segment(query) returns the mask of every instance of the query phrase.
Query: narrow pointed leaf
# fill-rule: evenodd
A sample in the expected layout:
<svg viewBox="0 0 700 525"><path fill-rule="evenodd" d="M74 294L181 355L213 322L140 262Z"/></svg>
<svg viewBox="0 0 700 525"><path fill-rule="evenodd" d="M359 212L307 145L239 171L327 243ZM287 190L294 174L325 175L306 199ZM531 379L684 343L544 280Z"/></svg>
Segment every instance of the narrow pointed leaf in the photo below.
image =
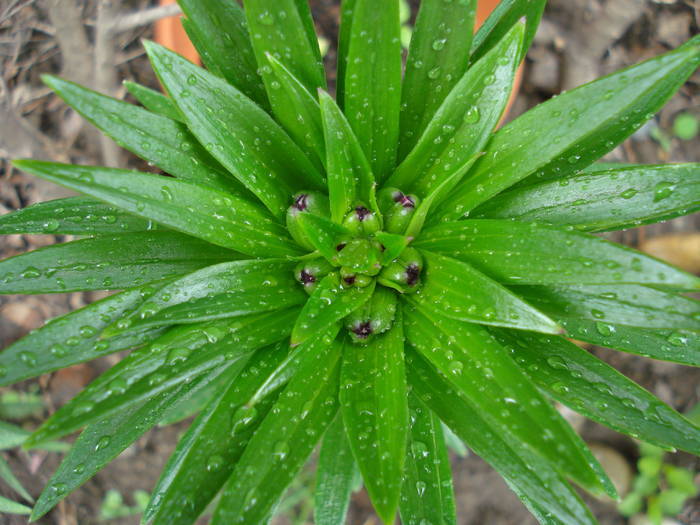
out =
<svg viewBox="0 0 700 525"><path fill-rule="evenodd" d="M90 384L79 394L50 417L27 441L28 447L66 435L101 418L132 405L137 405L154 398L178 384L195 380L213 371L231 365L242 366L252 351L285 339L289 334L291 322L298 314L298 308L286 311L260 315L239 319L176 328L147 347L134 352Z"/></svg>
<svg viewBox="0 0 700 525"><path fill-rule="evenodd" d="M24 505L11 500L4 497L0 495L0 512L4 513L20 515L28 515L32 513L32 509Z"/></svg>
<svg viewBox="0 0 700 525"><path fill-rule="evenodd" d="M469 265L457 260L429 252L422 252L425 259L424 282L421 288L415 295L416 303L437 311L453 319L490 325L507 327L551 333L560 333L561 329L557 323L521 299L516 295Z"/></svg>
<svg viewBox="0 0 700 525"><path fill-rule="evenodd" d="M147 285L140 288L135 288L101 300L61 317L54 319L3 350L0 354L0 369L3 373L0 379L0 386L9 385L28 378L34 377L118 351L137 346L156 337L159 331L146 331L128 332L115 338L100 340L100 335L104 328L127 312L137 307L155 289L151 286Z"/></svg>
<svg viewBox="0 0 700 525"><path fill-rule="evenodd" d="M446 3L440 0L426 0L421 3L409 50L402 90L401 132L400 136L399 159L403 160L413 148L427 125L431 120L447 95L464 74L468 66L472 39L476 0Z"/></svg>
<svg viewBox="0 0 700 525"><path fill-rule="evenodd" d="M401 98L401 55L399 9L399 2L395 1L378 3L372 0L354 0L352 23L346 65L343 109L368 159L378 181L385 179L395 167L398 140L399 118Z"/></svg>
<svg viewBox="0 0 700 525"><path fill-rule="evenodd" d="M337 247L341 241L348 239L350 235L349 231L344 227L325 218L308 213L299 214L299 223L301 227L318 252L330 261L337 255Z"/></svg>
<svg viewBox="0 0 700 525"><path fill-rule="evenodd" d="M322 189L323 177L299 148L268 114L234 87L223 80L192 64L178 55L154 43L146 42L146 48L153 66L161 81L187 121L189 129L219 162L264 203L271 212L278 217L283 217L293 193L301 189Z"/></svg>
<svg viewBox="0 0 700 525"><path fill-rule="evenodd" d="M678 164L672 165L619 167L578 174L556 180L545 181L504 192L478 207L470 216L477 218L513 218L523 221L544 222L561 226L572 226L580 230L596 232L618 230L662 221L700 211L700 164Z"/></svg>
<svg viewBox="0 0 700 525"><path fill-rule="evenodd" d="M259 207L235 196L195 184L138 172L108 168L88 167L25 160L13 162L17 167L42 178L102 200L141 217L149 219L220 246L234 249L251 256L276 256L299 255L299 249L288 235L286 229Z"/></svg>
<svg viewBox="0 0 700 525"><path fill-rule="evenodd" d="M212 525L221 525L233 523L263 523L278 500L311 453L326 429L332 422L338 410L337 396L340 354L340 344L334 343L321 350L316 359L303 368L285 389L248 444L223 491L212 520Z"/></svg>
<svg viewBox="0 0 700 525"><path fill-rule="evenodd" d="M302 309L292 331L291 344L296 345L302 343L313 335L339 321L368 301L372 295L375 286L374 282L365 288L352 287L346 288L341 285L339 277L335 272L323 278L316 289Z"/></svg>
<svg viewBox="0 0 700 525"><path fill-rule="evenodd" d="M29 502L35 501L32 497L22 485L16 477L8 464L2 456L0 456L0 478L4 480L10 488L18 494L25 500Z"/></svg>
<svg viewBox="0 0 700 525"><path fill-rule="evenodd" d="M177 107L170 99L161 93L146 86L127 80L122 83L131 95L137 99L140 104L153 113L179 122L185 122Z"/></svg>
<svg viewBox="0 0 700 525"><path fill-rule="evenodd" d="M456 525L457 521L450 463L440 420L414 393L409 396L410 419L411 423L401 495L400 509L402 523L431 523L447 525Z"/></svg>
<svg viewBox="0 0 700 525"><path fill-rule="evenodd" d="M420 136L416 138L416 145L386 183L424 198L435 188L461 168L485 146L504 111L512 89L513 81L519 62L519 53L522 43L524 24L516 24L506 37L490 53L468 70L451 91L430 121L426 122Z"/></svg>
<svg viewBox="0 0 700 525"><path fill-rule="evenodd" d="M338 105L341 109L345 109L345 99L347 63L352 31L352 24L354 16L356 0L341 0L341 4L340 25L338 37L337 63L336 78L336 100Z"/></svg>
<svg viewBox="0 0 700 525"><path fill-rule="evenodd" d="M345 116L338 106L325 91L319 92L323 128L327 155L326 164L328 176L328 187L332 219L336 222L341 222L344 216L357 201L376 210L373 196L375 183L371 168L359 142Z"/></svg>
<svg viewBox="0 0 700 525"><path fill-rule="evenodd" d="M415 211L406 229L405 234L407 237L414 238L418 237L421 232L429 214L434 208L435 204L448 194L471 167L479 156L475 155L446 178L443 179L438 185L431 187L430 191Z"/></svg>
<svg viewBox="0 0 700 525"><path fill-rule="evenodd" d="M211 381L188 398L172 405L164 412L158 423L158 427L165 427L195 416L202 411L230 385L230 378L225 375L222 375Z"/></svg>
<svg viewBox="0 0 700 525"><path fill-rule="evenodd" d="M399 311L391 329L383 335L377 336L365 344L345 343L341 376L340 402L342 415L350 446L360 469L368 492L377 512L385 523L392 523L399 503L402 473L405 459L408 427L408 409L405 370L403 361L404 343L403 324Z"/></svg>
<svg viewBox="0 0 700 525"><path fill-rule="evenodd" d="M676 448L700 455L700 429L648 392L587 351L562 338L530 333L516 333L500 329L492 329L498 340L509 348L514 359L536 385L555 399L582 414L617 431L637 438L642 435L644 441L666 448Z"/></svg>
<svg viewBox="0 0 700 525"><path fill-rule="evenodd" d="M268 66L271 70L270 75L272 86L275 90L275 103L274 110L276 118L298 145L311 160L317 168L322 169L326 159L325 147L319 102L297 77L292 74L284 64L268 53L266 57Z"/></svg>
<svg viewBox="0 0 700 525"><path fill-rule="evenodd" d="M678 49L599 79L554 98L529 111L500 130L486 148L486 154L475 167L472 175L461 184L452 196L441 217L448 219L457 219L500 192L529 177L528 184L569 175L581 170L614 148L652 117L700 65L700 38L696 38Z"/></svg>
<svg viewBox="0 0 700 525"><path fill-rule="evenodd" d="M0 261L0 293L6 294L15 293L35 294L40 293L59 293L84 290L113 290L131 288L162 279L182 275L206 266L240 256L237 254L176 232L155 231L117 235L103 236L44 247Z"/></svg>
<svg viewBox="0 0 700 525"><path fill-rule="evenodd" d="M488 220L484 219L442 223L426 230L414 244L417 247L450 256L468 263L503 284L646 284L685 290L700 289L700 279L661 261L629 248L583 233L543 225L505 220Z"/></svg>
<svg viewBox="0 0 700 525"><path fill-rule="evenodd" d="M520 20L524 17L526 18L526 27L524 43L521 51L520 60L524 58L537 31L547 0L502 0L496 7L474 37L471 50L471 61L475 62L501 41L505 34Z"/></svg>
<svg viewBox="0 0 700 525"><path fill-rule="evenodd" d="M317 88L326 88L325 73L307 0L245 0L245 12L252 37L252 43L258 63L262 69L262 75L273 110L276 114L278 103L283 103L283 99L277 99L277 90L273 87L274 78L270 73L266 58L267 53L281 60L283 59L286 67L299 79L309 92L315 93Z"/></svg>
<svg viewBox="0 0 700 525"><path fill-rule="evenodd" d="M604 285L582 285L578 286L527 286L517 287L517 293L540 310L559 321L568 330L569 322L575 325L581 320L597 323L599 329L605 331L601 324L624 325L648 329L660 329L700 331L700 304L697 300L651 288L635 285L618 285L613 287Z"/></svg>
<svg viewBox="0 0 700 525"><path fill-rule="evenodd" d="M572 479L594 494L615 496L615 489L584 443L568 424L538 391L535 386L513 361L505 348L498 343L485 328L444 318L429 311L408 309L406 328L410 341L465 399L481 412L494 428L499 428L512 433L523 448L528 447L547 461L566 477Z"/></svg>
<svg viewBox="0 0 700 525"><path fill-rule="evenodd" d="M326 432L321 445L316 476L314 515L314 525L344 525L357 470L357 466L350 448L342 418L339 414Z"/></svg>
<svg viewBox="0 0 700 525"><path fill-rule="evenodd" d="M208 69L234 86L252 100L264 107L269 105L262 80L258 73L258 66L252 46L244 11L236 1L204 0L177 0L187 18L186 29Z"/></svg>
<svg viewBox="0 0 700 525"><path fill-rule="evenodd" d="M229 477L259 423L266 415L277 396L271 395L251 409L248 404L250 397L267 375L284 356L287 350L286 341L255 353L237 377L231 377L222 394L217 394L204 411L192 424L179 443L164 469L153 491L153 495L143 517L143 522L166 525L191 524L202 513Z"/></svg>
<svg viewBox="0 0 700 525"><path fill-rule="evenodd" d="M271 296L288 294L291 299L280 299L280 302L287 302L295 297L294 291L298 290L305 295L293 277L294 261L272 260L245 260L226 262L210 266L189 274L162 287L157 293L141 304L137 310L119 320L116 332L130 329L134 326L144 327L171 324L200 322L196 319L204 316L207 304L213 308L218 304L218 313L229 304L231 311L253 309L254 291L261 293L260 300L265 299L266 295L265 291L269 290ZM187 308L191 305L195 307L192 317L188 320L180 314L186 311L177 307ZM270 305L269 309L280 309ZM166 311L174 315L165 315Z"/></svg>
<svg viewBox="0 0 700 525"><path fill-rule="evenodd" d="M191 181L242 196L245 192L244 188L211 157L183 124L150 112L145 109L98 93L66 80L50 76L44 76L43 80L51 88L68 104L121 146L179 179Z"/></svg>
<svg viewBox="0 0 700 525"><path fill-rule="evenodd" d="M393 234L385 232L379 232L374 236L382 245L384 248L382 255L382 265L388 264L399 256L412 240L404 235Z"/></svg>
<svg viewBox="0 0 700 525"><path fill-rule="evenodd" d="M0 450L7 450L22 445L31 432L24 429L18 426L8 423L4 421L0 421Z"/></svg>
<svg viewBox="0 0 700 525"><path fill-rule="evenodd" d="M409 381L417 395L476 453L501 474L508 485L539 520L549 525L598 525L596 521L575 491L551 468L551 464L541 458L526 447L520 447L509 432L495 428L482 418L484 413L475 408L454 392L446 380L442 378L412 349L407 354L407 372Z"/></svg>
<svg viewBox="0 0 700 525"><path fill-rule="evenodd" d="M297 373L301 369L307 366L308 363L316 359L317 354L333 342L338 334L341 327L337 324L331 326L325 330L320 331L295 348L291 349L286 357L268 376L251 398L248 404L253 407L260 401L268 396L272 392L276 391L282 386L287 384Z"/></svg>
<svg viewBox="0 0 700 525"><path fill-rule="evenodd" d="M77 440L46 486L33 509L30 520L35 521L52 509L61 500L93 476L107 464L158 422L159 417L168 406L177 400L185 397L207 378L201 378L188 383L184 383L169 390L141 405L134 405L120 409L116 414L98 421L86 428Z"/></svg>
<svg viewBox="0 0 700 525"><path fill-rule="evenodd" d="M152 222L133 215L89 197L70 197L35 204L25 208L0 216L0 234L19 234L88 235L114 234L134 232L141 232L156 229L156 225Z"/></svg>

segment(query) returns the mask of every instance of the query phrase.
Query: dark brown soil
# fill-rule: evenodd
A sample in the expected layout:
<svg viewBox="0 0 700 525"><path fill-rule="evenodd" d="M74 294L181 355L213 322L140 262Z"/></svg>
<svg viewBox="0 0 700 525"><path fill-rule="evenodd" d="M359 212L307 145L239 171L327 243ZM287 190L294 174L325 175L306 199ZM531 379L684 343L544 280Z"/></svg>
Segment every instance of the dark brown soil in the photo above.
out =
<svg viewBox="0 0 700 525"><path fill-rule="evenodd" d="M40 84L39 74L61 71L61 56L44 0L0 0L0 56L2 76L0 87L0 112L9 105L17 112L0 124L0 213L66 194L62 190L9 169L8 157L34 156L94 165L100 161L94 133ZM698 32L698 0L551 0L541 30L525 63L524 81L510 118L565 89L671 49ZM120 491L129 505L134 490L150 490L186 423L151 431L39 523L49 525L96 524L101 503L108 488ZM499 477L476 456L453 459L460 525L527 525L536 523ZM689 141L672 140L670 151L665 151L649 135L654 125L669 131L675 116L683 110L700 116L700 73L696 74L653 121L609 156L609 160L650 163L700 161L700 139ZM700 370L654 361L597 348L596 354L680 411L687 411L699 401ZM65 296L0 297L0 348L5 346L45 320L88 303L101 294L72 294ZM114 356L38 380L49 413L69 399L92 378L119 358ZM156 88L157 84L139 45L139 38L151 36L151 29L134 29L118 36L117 68L119 80L133 79ZM32 494L37 496L61 458L54 454L10 452L7 456L15 472ZM616 240L635 246L647 239L673 232L700 232L700 217L694 216L615 235ZM326 65L334 66L340 0L311 0L319 31L332 42ZM588 421L580 430L586 440L610 444L634 463L636 451L630 440ZM2 258L61 240L50 236L11 236L0 240L0 254ZM380 524L373 514L365 492L354 495L349 524ZM626 524L610 503L590 502L602 525ZM689 503L680 519L685 523L700 523L700 498ZM671 461L700 471L700 460L678 453ZM123 11L143 10L152 3L148 0L121 2ZM86 20L95 20L95 0L80 0ZM1 515L0 523L10 525L26 523L26 519ZM121 160L122 165L145 168L141 162L125 155ZM118 524L137 524L137 517L112 521ZM21 421L27 428L35 427L39 420ZM0 494L14 497L1 482ZM275 520L278 524L292 523L288 516ZM87 37L93 39L92 26L88 26ZM115 95L124 96L124 90L115 90ZM18 115L23 125L17 126Z"/></svg>

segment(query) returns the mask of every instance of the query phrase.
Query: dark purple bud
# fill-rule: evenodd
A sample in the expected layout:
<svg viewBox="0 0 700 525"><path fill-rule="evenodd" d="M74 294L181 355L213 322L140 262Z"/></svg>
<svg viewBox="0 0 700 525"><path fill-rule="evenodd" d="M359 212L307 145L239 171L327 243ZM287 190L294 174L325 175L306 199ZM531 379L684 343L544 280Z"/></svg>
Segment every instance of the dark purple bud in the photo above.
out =
<svg viewBox="0 0 700 525"><path fill-rule="evenodd" d="M366 321L357 324L352 327L352 331L358 339L365 339L369 337L373 332L370 321Z"/></svg>
<svg viewBox="0 0 700 525"><path fill-rule="evenodd" d="M293 205L294 208L300 211L303 211L307 209L308 205L307 200L309 195L305 194L299 194L295 199Z"/></svg>
<svg viewBox="0 0 700 525"><path fill-rule="evenodd" d="M405 208L415 208L415 202L411 196L407 195L400 191L396 191L392 196L393 200Z"/></svg>
<svg viewBox="0 0 700 525"><path fill-rule="evenodd" d="M409 264L406 268L405 272L406 274L406 284L409 286L414 286L418 283L420 276L420 267L416 264Z"/></svg>
<svg viewBox="0 0 700 525"><path fill-rule="evenodd" d="M365 221L365 220L372 212L367 208L363 206L359 206L355 208L355 211L360 222Z"/></svg>
<svg viewBox="0 0 700 525"><path fill-rule="evenodd" d="M300 279L303 285L308 285L312 284L316 282L316 277L305 269L301 271L300 275Z"/></svg>
<svg viewBox="0 0 700 525"><path fill-rule="evenodd" d="M336 247L336 251L340 252L341 251L346 247L347 243L343 243L345 242L338 244Z"/></svg>

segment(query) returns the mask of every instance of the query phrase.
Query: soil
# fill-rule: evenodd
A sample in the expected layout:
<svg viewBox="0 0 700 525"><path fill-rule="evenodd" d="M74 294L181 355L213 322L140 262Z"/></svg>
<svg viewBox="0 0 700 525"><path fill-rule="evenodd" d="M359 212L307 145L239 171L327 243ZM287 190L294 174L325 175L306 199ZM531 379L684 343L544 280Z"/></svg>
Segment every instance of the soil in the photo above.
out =
<svg viewBox="0 0 700 525"><path fill-rule="evenodd" d="M0 0L0 114L5 120L0 131L0 215L29 204L66 195L63 190L11 170L7 158L28 156L90 164L100 164L99 145L95 133L40 84L41 73L61 73L62 61L56 30L47 12L48 0ZM523 85L509 119L561 91L670 49L697 33L700 20L700 0L550 0L541 29L526 60ZM187 423L151 431L38 523L49 525L96 524L105 492L111 488L119 491L130 506L134 490L149 491ZM495 472L476 456L453 459L460 525L527 525L536 523ZM700 161L700 139L685 141L671 138L668 150L651 138L656 126L668 134L677 113L687 110L700 118L700 72L696 74L650 123L638 131L634 137L609 155L608 160L647 163ZM699 402L700 370L641 358L594 347L591 351L680 411L685 412ZM7 345L46 320L100 298L99 293L0 298L0 348ZM42 416L18 421L30 429L120 357L112 356L13 387L25 391L38 384L46 405ZM115 38L117 79L128 79L158 87L138 40L153 33L149 27L129 30ZM61 458L55 454L10 452L5 455L19 478L32 494L37 497ZM700 217L696 215L657 225L615 234L614 239L635 247L652 238L664 240L669 233L691 234L700 231ZM331 41L326 63L333 72L340 0L311 0L318 31ZM579 428L586 441L609 444L634 465L637 449L629 439L588 421ZM49 236L10 236L0 240L0 259L65 239ZM354 495L348 524L379 524L363 491ZM615 525L627 523L609 502L588 501L602 525ZM689 502L678 520L687 524L700 524L700 498ZM669 456L672 462L700 471L700 460L682 453ZM86 21L95 21L96 0L78 0ZM122 1L119 9L129 12L149 8L150 0ZM123 166L147 169L139 160L121 153L118 162ZM26 518L1 515L0 524L26 524ZM275 519L276 524L305 523L289 514ZM115 524L137 524L137 517L112 520ZM94 26L88 23L86 36L90 42L94 37ZM4 484L0 482L0 495L14 497ZM116 88L115 96L126 96L123 89Z"/></svg>

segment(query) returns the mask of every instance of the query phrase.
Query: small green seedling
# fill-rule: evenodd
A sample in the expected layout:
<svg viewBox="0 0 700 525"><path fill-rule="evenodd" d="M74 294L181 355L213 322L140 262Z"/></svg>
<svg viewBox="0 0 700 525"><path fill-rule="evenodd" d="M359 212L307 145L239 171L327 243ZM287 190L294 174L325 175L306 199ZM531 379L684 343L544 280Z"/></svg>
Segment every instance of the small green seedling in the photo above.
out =
<svg viewBox="0 0 700 525"><path fill-rule="evenodd" d="M686 502L698 494L698 488L694 482L696 472L664 463L666 453L663 449L646 443L639 442L640 458L637 463L638 473L634 479L632 489L617 507L620 513L627 517L637 514L643 513L653 525L661 525L663 518L677 516L682 510Z"/></svg>

